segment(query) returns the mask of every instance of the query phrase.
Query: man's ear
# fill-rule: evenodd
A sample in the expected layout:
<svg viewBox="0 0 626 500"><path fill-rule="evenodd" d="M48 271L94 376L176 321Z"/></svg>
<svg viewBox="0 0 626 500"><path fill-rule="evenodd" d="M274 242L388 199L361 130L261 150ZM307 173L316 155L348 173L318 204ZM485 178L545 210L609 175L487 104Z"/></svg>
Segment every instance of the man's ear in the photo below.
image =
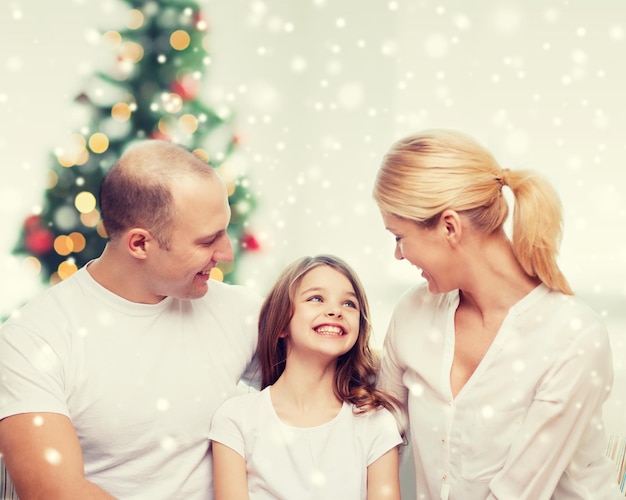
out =
<svg viewBox="0 0 626 500"><path fill-rule="evenodd" d="M440 219L440 224L447 240L454 246L458 245L461 239L463 231L463 224L460 215L455 210L447 209L442 212Z"/></svg>
<svg viewBox="0 0 626 500"><path fill-rule="evenodd" d="M147 258L147 254L150 246L153 245L158 244L149 231L142 228L133 228L128 230L126 234L127 250L132 256L139 259L143 259Z"/></svg>

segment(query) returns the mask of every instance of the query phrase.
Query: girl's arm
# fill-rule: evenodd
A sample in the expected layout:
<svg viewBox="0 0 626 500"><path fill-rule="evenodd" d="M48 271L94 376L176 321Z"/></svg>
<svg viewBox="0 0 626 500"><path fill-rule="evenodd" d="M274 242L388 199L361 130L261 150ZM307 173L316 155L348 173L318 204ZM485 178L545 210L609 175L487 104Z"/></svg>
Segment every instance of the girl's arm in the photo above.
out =
<svg viewBox="0 0 626 500"><path fill-rule="evenodd" d="M214 496L215 500L249 500L246 466L245 459L239 454L232 449L218 442L212 441L214 487Z"/></svg>
<svg viewBox="0 0 626 500"><path fill-rule="evenodd" d="M397 445L388 451L368 466L367 471L367 500L400 500L401 496L400 492L398 446Z"/></svg>

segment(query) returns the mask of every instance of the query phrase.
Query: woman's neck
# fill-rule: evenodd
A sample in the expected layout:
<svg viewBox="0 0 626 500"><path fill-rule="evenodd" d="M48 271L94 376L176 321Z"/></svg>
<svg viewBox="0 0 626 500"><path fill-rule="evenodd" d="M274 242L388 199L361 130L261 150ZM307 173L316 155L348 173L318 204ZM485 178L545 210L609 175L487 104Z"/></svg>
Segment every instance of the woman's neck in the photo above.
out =
<svg viewBox="0 0 626 500"><path fill-rule="evenodd" d="M480 255L473 255L470 260L472 264L468 265L469 272L465 283L460 290L462 304L480 311L482 315L498 314L507 310L534 289L541 282L536 278L529 276L523 269L515 257L510 243L503 234L493 236L483 239L479 248Z"/></svg>

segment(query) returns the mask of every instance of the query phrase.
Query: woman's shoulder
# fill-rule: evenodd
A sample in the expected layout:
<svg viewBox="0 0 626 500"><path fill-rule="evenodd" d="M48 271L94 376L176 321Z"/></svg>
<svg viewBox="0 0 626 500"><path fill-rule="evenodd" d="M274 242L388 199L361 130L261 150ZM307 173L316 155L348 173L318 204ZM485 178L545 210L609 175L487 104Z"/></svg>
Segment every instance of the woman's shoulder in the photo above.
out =
<svg viewBox="0 0 626 500"><path fill-rule="evenodd" d="M458 300L458 290L454 290L450 292L434 294L430 292L426 283L422 283L414 286L405 291L400 297L395 308L396 315L401 314L406 311L413 315L418 310L422 311L446 309Z"/></svg>

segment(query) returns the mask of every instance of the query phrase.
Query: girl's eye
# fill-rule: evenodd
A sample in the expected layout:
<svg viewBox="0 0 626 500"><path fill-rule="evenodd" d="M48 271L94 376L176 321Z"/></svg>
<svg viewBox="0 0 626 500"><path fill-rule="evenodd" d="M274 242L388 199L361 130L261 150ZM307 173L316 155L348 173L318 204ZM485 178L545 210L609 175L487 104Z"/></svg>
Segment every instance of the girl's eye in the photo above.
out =
<svg viewBox="0 0 626 500"><path fill-rule="evenodd" d="M345 306L353 308L358 309L358 308L355 302L351 301L352 300L348 300L344 302L344 304Z"/></svg>
<svg viewBox="0 0 626 500"><path fill-rule="evenodd" d="M402 238L398 236L395 237L395 242L398 243L399 243Z"/></svg>
<svg viewBox="0 0 626 500"><path fill-rule="evenodd" d="M307 301L312 302L322 302L323 300L321 296L317 295L315 296L313 296L307 299Z"/></svg>

